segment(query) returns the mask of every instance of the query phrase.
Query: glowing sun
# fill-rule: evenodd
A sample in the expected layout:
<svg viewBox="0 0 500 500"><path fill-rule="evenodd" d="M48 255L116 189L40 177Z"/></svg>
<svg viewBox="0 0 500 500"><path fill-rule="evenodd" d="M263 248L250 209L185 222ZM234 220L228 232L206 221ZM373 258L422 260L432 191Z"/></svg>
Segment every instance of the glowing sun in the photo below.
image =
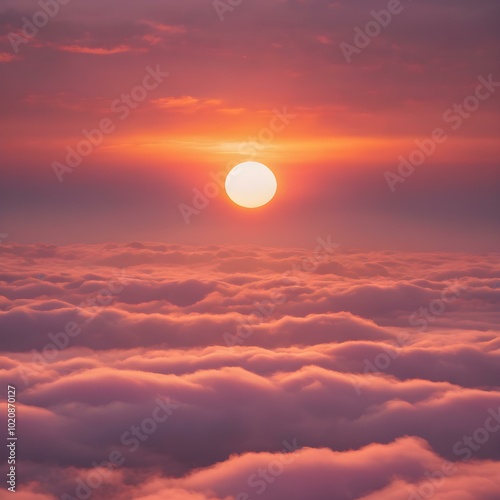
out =
<svg viewBox="0 0 500 500"><path fill-rule="evenodd" d="M267 204L274 196L277 190L277 181L275 176L271 170L260 162L248 161L235 166L229 173L225 182L225 189L230 199L237 204L246 208L256 208Z"/></svg>

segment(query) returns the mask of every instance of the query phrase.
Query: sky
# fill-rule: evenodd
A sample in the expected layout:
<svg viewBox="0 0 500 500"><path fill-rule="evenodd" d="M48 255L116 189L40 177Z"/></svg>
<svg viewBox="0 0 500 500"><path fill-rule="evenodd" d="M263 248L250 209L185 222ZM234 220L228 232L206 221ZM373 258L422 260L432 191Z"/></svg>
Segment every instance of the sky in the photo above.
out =
<svg viewBox="0 0 500 500"><path fill-rule="evenodd" d="M498 249L499 125L498 21L500 7L496 1L384 2L350 1L242 1L238 5L200 0L124 2L72 1L57 4L46 17L37 2L3 0L0 7L0 101L1 232L15 241L63 244L143 240L173 243L250 243L305 246L318 234L329 232L345 245L365 249L438 250L484 252ZM279 191L274 203L260 211L236 210L221 188L214 188L212 175L220 181L229 167L249 158L267 164L278 176ZM67 162L68 148L76 149L86 138L84 131L90 133L96 145L80 146L85 155ZM435 129L441 129L444 139L438 143L430 140ZM475 92L482 81L490 82L474 102ZM430 154L418 153L417 139ZM104 119L105 132L100 139L98 130ZM209 200L195 196L208 190ZM411 157L414 165L399 167ZM398 168L411 175L401 177Z"/></svg>
<svg viewBox="0 0 500 500"><path fill-rule="evenodd" d="M492 500L500 499L500 218L500 133L499 4L497 0L138 0L0 0L0 356L1 500L15 493L17 500ZM259 161L275 172L277 195L263 207L248 210L234 203L223 189L227 174L238 162Z"/></svg>

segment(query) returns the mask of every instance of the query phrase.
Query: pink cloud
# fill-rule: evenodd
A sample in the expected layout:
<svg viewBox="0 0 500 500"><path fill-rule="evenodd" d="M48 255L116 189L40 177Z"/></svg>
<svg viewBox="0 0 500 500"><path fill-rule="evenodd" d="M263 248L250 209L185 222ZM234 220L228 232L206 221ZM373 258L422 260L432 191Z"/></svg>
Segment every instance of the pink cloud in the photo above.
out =
<svg viewBox="0 0 500 500"><path fill-rule="evenodd" d="M235 247L202 247L135 242L128 244L58 246L1 244L0 290L2 294L0 324L4 352L0 359L0 383L18 386L18 407L23 416L25 478L20 492L50 498L74 491L76 478L87 478L95 461L100 462L118 449L127 459L94 493L95 498L164 498L233 500L238 493L256 493L247 478L279 457L285 440L296 440L302 451L259 497L302 499L309 495L316 499L395 497L425 484L427 475L449 460L458 468L437 493L444 499L458 489L495 491L496 483L488 479L496 474L499 458L495 433L472 452L468 463L453 448L466 436L472 436L499 407L498 262L492 255L479 264L473 255L422 254L337 252L330 265L307 272L300 268L309 250ZM134 453L121 440L122 434L151 414L157 397L167 398L180 407ZM411 325L410 315L438 300L457 276L463 287L458 297L429 319L424 331ZM251 327L233 346L227 345L224 334L236 335L243 324ZM280 292L286 299L273 303L271 298ZM292 281L287 271L299 268ZM63 332L80 330L74 337Z"/></svg>
<svg viewBox="0 0 500 500"><path fill-rule="evenodd" d="M114 47L110 48L96 47L89 47L78 45L62 45L57 47L59 50L68 52L89 54L98 55L107 55L120 53L129 52L133 50L138 50L126 45L121 45Z"/></svg>

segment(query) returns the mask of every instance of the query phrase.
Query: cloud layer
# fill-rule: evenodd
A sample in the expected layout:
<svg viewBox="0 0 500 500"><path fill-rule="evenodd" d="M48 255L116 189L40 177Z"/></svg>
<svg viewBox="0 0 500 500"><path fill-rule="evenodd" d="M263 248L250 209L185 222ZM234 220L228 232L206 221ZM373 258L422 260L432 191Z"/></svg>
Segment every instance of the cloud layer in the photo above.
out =
<svg viewBox="0 0 500 500"><path fill-rule="evenodd" d="M435 254L363 253L325 246L322 250L187 246L133 243L126 245L67 246L2 244L1 249L0 288L2 294L0 318L3 352L0 358L0 380L18 387L19 434L23 440L20 456L23 474L19 497L29 499L77 498L90 490L93 498L173 498L181 500L330 499L424 498L432 487L434 498L487 499L498 495L500 417L498 315L500 272L498 255Z"/></svg>

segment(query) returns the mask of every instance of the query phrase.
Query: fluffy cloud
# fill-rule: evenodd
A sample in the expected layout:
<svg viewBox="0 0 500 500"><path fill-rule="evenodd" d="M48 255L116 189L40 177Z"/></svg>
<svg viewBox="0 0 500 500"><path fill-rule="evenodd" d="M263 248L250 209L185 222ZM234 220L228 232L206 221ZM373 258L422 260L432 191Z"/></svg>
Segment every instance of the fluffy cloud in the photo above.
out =
<svg viewBox="0 0 500 500"><path fill-rule="evenodd" d="M498 258L486 255L479 266L475 256L434 254L361 253L338 250L319 266L306 267L312 253L302 249L222 248L132 243L128 245L50 246L1 245L0 289L2 293L0 320L3 351L0 361L0 381L18 387L19 435L23 437L21 499L46 500L76 494L77 487L92 489L93 498L207 500L298 499L410 498L432 488L434 497L447 500L460 491L464 499L495 498L499 463L497 423L500 419L498 316ZM122 457L119 466L109 466L111 456ZM443 466L454 470L441 481ZM299 448L283 454L285 443Z"/></svg>

